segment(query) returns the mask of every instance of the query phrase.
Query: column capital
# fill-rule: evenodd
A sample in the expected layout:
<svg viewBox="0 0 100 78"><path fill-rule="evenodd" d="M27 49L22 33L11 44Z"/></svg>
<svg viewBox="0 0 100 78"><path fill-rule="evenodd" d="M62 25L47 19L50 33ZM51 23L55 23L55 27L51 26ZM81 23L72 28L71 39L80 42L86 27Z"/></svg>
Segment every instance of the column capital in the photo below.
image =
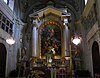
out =
<svg viewBox="0 0 100 78"><path fill-rule="evenodd" d="M33 23L32 25L33 27L37 27L39 26L35 23Z"/></svg>
<svg viewBox="0 0 100 78"><path fill-rule="evenodd" d="M37 28L38 27L38 23L37 19L34 19L33 22L32 26Z"/></svg>

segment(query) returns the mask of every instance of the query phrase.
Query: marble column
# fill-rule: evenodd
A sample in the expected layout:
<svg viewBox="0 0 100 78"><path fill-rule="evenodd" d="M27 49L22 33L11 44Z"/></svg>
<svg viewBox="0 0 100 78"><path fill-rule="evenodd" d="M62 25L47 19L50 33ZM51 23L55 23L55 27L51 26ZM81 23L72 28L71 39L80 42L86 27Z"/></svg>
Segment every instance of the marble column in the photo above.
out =
<svg viewBox="0 0 100 78"><path fill-rule="evenodd" d="M37 25L36 20L33 20L33 25L32 38L32 56L37 56L37 51L36 53L37 49L36 51L37 47L37 38L36 40L37 36L37 35L36 31L37 33L36 27Z"/></svg>
<svg viewBox="0 0 100 78"><path fill-rule="evenodd" d="M66 51L65 56L69 56L69 40L70 42L69 35L69 30L67 24L65 28L66 32Z"/></svg>
<svg viewBox="0 0 100 78"><path fill-rule="evenodd" d="M66 27L64 27L63 34L63 52L62 56L65 56L66 54Z"/></svg>
<svg viewBox="0 0 100 78"><path fill-rule="evenodd" d="M62 56L67 56L68 54L68 28L65 24L64 27L65 25L63 32L63 48L62 46L63 50L62 49L63 52Z"/></svg>

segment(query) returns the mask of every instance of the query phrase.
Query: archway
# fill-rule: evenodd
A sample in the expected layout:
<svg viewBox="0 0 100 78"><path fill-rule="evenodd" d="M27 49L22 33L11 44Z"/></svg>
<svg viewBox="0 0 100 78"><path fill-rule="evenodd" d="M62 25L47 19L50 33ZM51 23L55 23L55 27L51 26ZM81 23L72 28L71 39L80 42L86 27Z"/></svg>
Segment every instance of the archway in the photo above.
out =
<svg viewBox="0 0 100 78"><path fill-rule="evenodd" d="M93 66L93 71L95 76L96 73L100 73L100 60L99 62L100 58L99 51L99 46L97 42L95 40L92 46L92 54Z"/></svg>
<svg viewBox="0 0 100 78"><path fill-rule="evenodd" d="M6 64L6 48L4 44L0 43L0 77L5 77Z"/></svg>

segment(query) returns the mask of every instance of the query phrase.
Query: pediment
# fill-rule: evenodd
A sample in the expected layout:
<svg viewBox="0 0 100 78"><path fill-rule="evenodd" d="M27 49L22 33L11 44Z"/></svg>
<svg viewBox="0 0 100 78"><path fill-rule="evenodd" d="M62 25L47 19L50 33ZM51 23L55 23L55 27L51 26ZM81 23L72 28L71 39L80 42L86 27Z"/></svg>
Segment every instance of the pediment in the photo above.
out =
<svg viewBox="0 0 100 78"><path fill-rule="evenodd" d="M62 13L64 12L60 10L51 6L49 6L47 7L42 9L29 15L29 17L33 17L36 16L37 13L39 17L43 17L43 13L45 16L51 14L61 17Z"/></svg>

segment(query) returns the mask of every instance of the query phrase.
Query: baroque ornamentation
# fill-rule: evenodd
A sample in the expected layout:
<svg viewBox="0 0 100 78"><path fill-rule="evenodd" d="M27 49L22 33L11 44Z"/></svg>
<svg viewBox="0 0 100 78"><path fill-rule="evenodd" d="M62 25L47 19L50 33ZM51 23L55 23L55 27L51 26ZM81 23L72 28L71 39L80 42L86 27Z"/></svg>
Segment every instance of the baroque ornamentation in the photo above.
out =
<svg viewBox="0 0 100 78"><path fill-rule="evenodd" d="M87 33L89 32L89 31L96 22L96 17L95 13L94 8L92 8L89 13L87 17L83 17L82 22L82 23L85 28Z"/></svg>
<svg viewBox="0 0 100 78"><path fill-rule="evenodd" d="M29 6L29 1L27 0L25 1L23 1L21 2L23 6L22 11L25 13L30 5Z"/></svg>

